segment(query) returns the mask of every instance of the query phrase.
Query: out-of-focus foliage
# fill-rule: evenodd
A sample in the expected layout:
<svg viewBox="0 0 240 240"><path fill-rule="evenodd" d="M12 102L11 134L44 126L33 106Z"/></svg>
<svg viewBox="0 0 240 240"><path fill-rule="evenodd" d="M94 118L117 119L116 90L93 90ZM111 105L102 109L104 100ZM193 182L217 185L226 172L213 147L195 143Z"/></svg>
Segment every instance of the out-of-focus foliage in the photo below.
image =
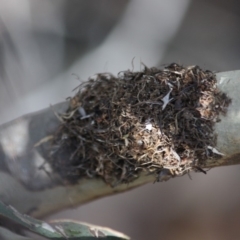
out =
<svg viewBox="0 0 240 240"><path fill-rule="evenodd" d="M129 239L129 237L123 234L108 228L102 227L80 222L68 220L56 220L51 223L47 223L33 218L27 215L22 214L15 209L11 206L7 206L0 201L0 214L16 222L22 226L37 234L50 239L67 240L65 239L72 240L77 240L90 239L88 240L101 239L111 240L116 239L117 240L124 239ZM4 234L4 240L7 240L14 236L14 239L23 240L31 240L31 238L21 237L23 236L16 235L8 230L0 227L0 236Z"/></svg>

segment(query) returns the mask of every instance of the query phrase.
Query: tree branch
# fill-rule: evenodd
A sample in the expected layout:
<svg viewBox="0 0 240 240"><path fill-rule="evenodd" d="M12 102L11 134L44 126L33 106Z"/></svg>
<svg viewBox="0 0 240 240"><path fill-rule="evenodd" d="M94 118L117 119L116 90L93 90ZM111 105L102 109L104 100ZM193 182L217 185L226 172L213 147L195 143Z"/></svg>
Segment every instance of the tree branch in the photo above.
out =
<svg viewBox="0 0 240 240"><path fill-rule="evenodd" d="M64 183L59 175L51 170L48 160L50 141L53 135L61 123L54 113L64 113L68 107L69 102L63 102L38 112L29 114L5 124L0 127L0 199L4 202L13 206L21 212L37 217L43 216L62 209L82 204L98 198L124 191L137 187L155 180L156 176L147 172L143 172L133 181L128 184L120 184L113 188L100 178L85 178L80 180L74 184ZM235 72L221 73L217 75L219 88L226 93L232 99L232 103L229 108L226 116L222 117L220 122L216 124L215 131L218 135L218 139L216 149L220 152L224 154L222 158L217 159L213 158L208 159L199 167L206 168L229 165L239 164L240 150L239 146L240 138L240 116L239 112L240 100L239 96L240 86L234 79L240 78L240 71ZM165 179L163 176L162 180L169 180L167 173Z"/></svg>

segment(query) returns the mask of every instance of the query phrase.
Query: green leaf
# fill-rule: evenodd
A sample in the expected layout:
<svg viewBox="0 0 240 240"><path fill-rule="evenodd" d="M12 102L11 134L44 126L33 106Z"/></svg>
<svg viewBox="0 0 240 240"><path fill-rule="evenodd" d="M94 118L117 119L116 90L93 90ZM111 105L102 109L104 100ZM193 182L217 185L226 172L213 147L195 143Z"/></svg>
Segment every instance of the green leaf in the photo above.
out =
<svg viewBox="0 0 240 240"><path fill-rule="evenodd" d="M82 222L75 221L71 220L56 220L51 223L51 227L52 226L56 228L61 232L67 237L71 239L80 239L109 239L107 240L114 239L126 239L124 240L130 239L129 237L121 233L116 231L109 228L103 227L98 226ZM87 238L82 238L83 236Z"/></svg>
<svg viewBox="0 0 240 240"><path fill-rule="evenodd" d="M35 219L27 215L19 213L17 210L10 206L7 206L0 201L0 214L8 218L13 220L21 225L38 234L49 239L64 240L94 240L98 239L105 240L127 240L131 238L123 234L108 228L102 227L97 226L81 222L70 220L58 220L48 223Z"/></svg>

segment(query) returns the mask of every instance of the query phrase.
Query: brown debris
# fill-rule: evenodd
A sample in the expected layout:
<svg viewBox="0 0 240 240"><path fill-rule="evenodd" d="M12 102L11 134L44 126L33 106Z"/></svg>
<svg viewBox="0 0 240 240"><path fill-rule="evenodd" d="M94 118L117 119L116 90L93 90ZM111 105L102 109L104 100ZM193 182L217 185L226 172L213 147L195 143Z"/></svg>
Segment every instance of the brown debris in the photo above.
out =
<svg viewBox="0 0 240 240"><path fill-rule="evenodd" d="M197 66L183 67L174 63L161 70L156 68L146 68L141 72L134 72L128 71L122 72L116 77L108 73L99 74L80 85L77 94L70 101L70 108L65 114L60 116L63 122L54 137L51 154L51 163L54 169L66 180L75 181L84 177L102 177L108 184L115 185L122 182L128 182L136 178L141 171L145 171L156 174L156 180L166 180L170 177L182 175L192 170L199 170L198 165L208 158L221 157L216 148L216 136L214 132L214 125L219 119L219 113L225 114L231 100L217 88L215 74L210 71L203 71Z"/></svg>

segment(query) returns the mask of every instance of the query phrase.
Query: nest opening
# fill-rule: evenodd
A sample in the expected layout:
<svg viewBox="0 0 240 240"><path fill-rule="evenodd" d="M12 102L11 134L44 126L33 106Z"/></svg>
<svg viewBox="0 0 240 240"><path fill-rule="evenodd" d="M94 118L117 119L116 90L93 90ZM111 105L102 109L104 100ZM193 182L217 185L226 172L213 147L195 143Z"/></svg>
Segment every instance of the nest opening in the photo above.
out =
<svg viewBox="0 0 240 240"><path fill-rule="evenodd" d="M123 71L116 77L108 73L98 74L80 85L74 97L69 98L69 108L67 112L59 116L62 122L54 137L50 154L51 164L54 170L60 174L63 179L74 182L84 177L101 177L108 183L112 185L133 181L143 170L156 175L156 179L161 181L171 177L182 175L192 170L199 170L198 166L208 158L222 157L220 153L215 149L217 136L214 132L214 124L219 121L219 114L225 114L231 100L217 88L216 75L212 72L203 70L197 66L184 67L174 63L162 69L146 68L142 72Z"/></svg>

